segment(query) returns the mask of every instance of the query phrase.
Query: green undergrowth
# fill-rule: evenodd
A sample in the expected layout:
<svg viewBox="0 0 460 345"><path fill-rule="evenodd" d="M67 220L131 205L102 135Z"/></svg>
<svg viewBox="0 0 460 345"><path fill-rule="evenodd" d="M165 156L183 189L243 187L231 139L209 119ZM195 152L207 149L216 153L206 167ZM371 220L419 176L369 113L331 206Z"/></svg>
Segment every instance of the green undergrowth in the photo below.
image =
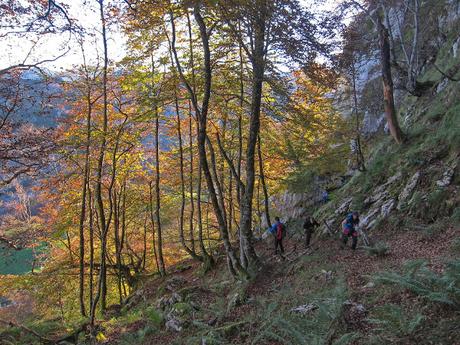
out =
<svg viewBox="0 0 460 345"><path fill-rule="evenodd" d="M376 285L375 289L377 292L366 297L369 304L376 305L370 310L369 321L373 326L372 332L363 337L362 344L405 344L409 343L428 344L455 344L454 339L459 339L460 331L458 325L460 321L460 263L457 259L446 264L446 269L440 274L430 269L425 260L417 260L407 263L400 272L392 271L385 271L374 274L371 279ZM382 305L381 301L388 301ZM405 298L400 298L403 293Z"/></svg>

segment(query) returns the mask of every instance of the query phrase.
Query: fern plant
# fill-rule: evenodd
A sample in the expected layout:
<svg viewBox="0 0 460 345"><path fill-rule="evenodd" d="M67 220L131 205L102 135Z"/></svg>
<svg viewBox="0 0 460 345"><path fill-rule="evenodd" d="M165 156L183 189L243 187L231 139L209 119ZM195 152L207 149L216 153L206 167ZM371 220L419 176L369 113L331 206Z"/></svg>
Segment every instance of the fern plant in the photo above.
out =
<svg viewBox="0 0 460 345"><path fill-rule="evenodd" d="M444 304L451 306L456 309L460 309L460 259L447 264L445 271L440 276L427 267L427 262L423 260L415 260L406 265L403 274L392 272L384 272L374 275L374 279L376 283L393 284L409 290L416 294L421 296L432 302Z"/></svg>
<svg viewBox="0 0 460 345"><path fill-rule="evenodd" d="M408 316L400 306L389 304L378 308L374 312L375 316L368 320L376 326L374 330L378 335L382 342L394 343L403 342L410 340L413 340L424 320L423 314L417 313L413 316Z"/></svg>
<svg viewBox="0 0 460 345"><path fill-rule="evenodd" d="M335 330L338 320L342 317L343 305L346 299L346 292L343 282L339 282L338 286L328 293L331 297L321 296L310 301L319 307L310 315L300 315L289 312L289 308L285 308L274 302L270 303L263 314L263 323L257 327L258 331L252 339L252 344L261 344L270 341L276 341L288 345L323 345L326 341L329 342L331 329ZM349 343L355 338L355 334L345 334L333 343L335 345L344 345Z"/></svg>

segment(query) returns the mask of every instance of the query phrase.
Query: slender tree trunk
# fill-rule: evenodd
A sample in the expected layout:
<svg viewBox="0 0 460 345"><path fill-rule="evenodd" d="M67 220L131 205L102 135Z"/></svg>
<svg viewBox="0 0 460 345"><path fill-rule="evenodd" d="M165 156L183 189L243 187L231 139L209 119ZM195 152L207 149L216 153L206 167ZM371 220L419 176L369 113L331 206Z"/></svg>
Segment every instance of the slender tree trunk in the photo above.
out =
<svg viewBox="0 0 460 345"><path fill-rule="evenodd" d="M146 264L147 246L147 218L148 220L147 214L144 219L144 223L143 230L144 230L143 235L143 248L142 265L142 269L144 272L146 268Z"/></svg>
<svg viewBox="0 0 460 345"><path fill-rule="evenodd" d="M207 117L211 92L211 68L209 40L207 28L203 18L200 12L200 4L196 3L194 7L194 16L199 28L203 48L204 60L203 70L204 74L204 88L201 106L199 106L196 94L188 82L183 73L175 46L175 26L173 13L170 13L172 30L172 40L171 44L177 69L181 78L185 85L190 96L194 110L198 120L198 149L200 161L200 165L207 184L209 196L212 204L226 252L230 258L235 271L242 276L247 276L247 272L242 268L231 244L229 239L227 226L225 222L216 192L212 175L208 162L206 149L207 127Z"/></svg>
<svg viewBox="0 0 460 345"><path fill-rule="evenodd" d="M260 127L260 116L263 82L265 70L265 27L267 6L265 2L260 9L259 15L254 21L254 47L251 61L253 73L252 80L252 96L251 103L249 137L246 152L246 187L241 202L241 209L240 224L241 234L244 240L244 249L249 265L258 263L258 259L253 246L252 217L253 197L255 178L255 150Z"/></svg>
<svg viewBox="0 0 460 345"><path fill-rule="evenodd" d="M185 196L185 184L184 161L183 147L180 112L177 95L176 91L174 91L175 102L175 106L177 125L177 131L179 146L179 156L181 187L181 202L179 222L179 230L180 240L182 245L185 250L192 258L196 260L203 261L203 258L197 254L193 248L189 248L185 242L184 229L184 219L186 199ZM171 62L173 61L171 54ZM193 194L192 199L193 201ZM193 230L193 223L192 228Z"/></svg>
<svg viewBox="0 0 460 345"><path fill-rule="evenodd" d="M200 12L199 4L195 4L194 9L194 13L195 19L199 27L203 47L204 59L204 64L203 69L205 77L204 84L204 94L200 113L197 103L194 95L195 103L195 112L198 116L200 125L199 127L198 144L201 165L208 189L210 199L213 206L214 212L218 222L224 246L234 269L238 274L245 277L247 273L238 260L229 239L227 226L221 208L220 210L219 202L208 163L206 149L206 140L207 116L211 91L211 80L212 82L210 53L208 32L204 21Z"/></svg>
<svg viewBox="0 0 460 345"><path fill-rule="evenodd" d="M385 113L389 129L391 134L397 143L400 144L404 142L403 134L399 126L394 101L394 90L391 69L390 47L389 40L388 31L382 23L380 17L378 19L378 28L381 53L382 75L383 86Z"/></svg>
<svg viewBox="0 0 460 345"><path fill-rule="evenodd" d="M97 169L96 192L99 219L101 230L101 241L100 258L101 264L96 295L91 306L90 321L92 328L94 329L95 314L97 305L99 300L102 296L101 308L103 312L106 307L105 302L106 260L106 243L108 227L107 228L106 222L103 197L102 194L102 181L104 157L106 145L106 141L108 126L108 105L107 84L108 62L108 53L106 31L106 22L104 12L104 0L98 0L100 11L100 16L102 27L102 36L104 51L103 84L103 117L102 140L99 153Z"/></svg>
<svg viewBox="0 0 460 345"><path fill-rule="evenodd" d="M86 63L85 61L86 79L87 87L86 94L87 106L86 129L85 157L84 174L84 178L82 190L82 200L80 218L79 226L80 240L80 276L79 287L80 309L82 316L86 316L86 311L84 299L84 282L85 266L84 262L85 250L85 246L84 225L86 218L86 206L87 192L89 188L90 158L91 125L92 117L92 112L93 102L91 98L92 95L88 71L86 69Z"/></svg>
<svg viewBox="0 0 460 345"><path fill-rule="evenodd" d="M152 245L155 263L158 274L162 274L160 272L160 266L159 262L158 257L156 242L155 220L154 214L153 187L153 183L149 181L149 207L150 219L152 227Z"/></svg>
<svg viewBox="0 0 460 345"><path fill-rule="evenodd" d="M190 216L189 227L191 248L195 253L194 228L194 199L193 176L194 168L193 145L193 136L192 132L193 124L193 120L192 107L191 100L188 100L189 122L189 136L190 158L190 182L189 186L190 198L190 209L191 207ZM194 93L196 88L194 53L193 44L192 28L189 13L190 12L186 11L187 24L188 32L189 48L190 58L190 65L192 77L192 89ZM208 254L202 251L203 258L207 258Z"/></svg>
<svg viewBox="0 0 460 345"><path fill-rule="evenodd" d="M203 261L203 258L195 253L194 242L192 248L189 248L186 243L184 233L184 221L186 201L185 192L185 182L184 155L182 133L179 102L177 95L176 89L174 89L174 102L176 115L177 127L177 132L179 147L179 166L181 186L181 202L179 222L179 237L181 244L184 249L192 258L196 260ZM193 219L191 219L190 224L191 233L190 235L191 241L193 238ZM174 64L174 61L171 46L169 51L171 63ZM191 182L190 186L191 190L192 210L193 208L193 186ZM189 104L190 124L190 131L191 129L191 110ZM191 161L192 172L191 170L190 177L193 173L193 158ZM193 154L190 155L193 157Z"/></svg>
<svg viewBox="0 0 460 345"><path fill-rule="evenodd" d="M188 101L189 111L189 147L190 153L189 182L190 204L189 232L191 250L195 253L194 226L194 217L195 209L194 195L193 178L194 170L193 147L193 133L192 135L193 127L193 119L191 105L190 101Z"/></svg>
<svg viewBox="0 0 460 345"><path fill-rule="evenodd" d="M240 73L239 79L240 85L240 110L238 113L238 141L237 176L241 180L243 145L242 113L244 110L244 74L243 55L241 43L239 45ZM245 246L245 239L241 232L241 228L239 225L238 230L239 247L241 264L244 268L248 266L248 259L244 250ZM241 187L237 180L236 187L237 201L239 206L241 207L241 200L243 191Z"/></svg>
<svg viewBox="0 0 460 345"><path fill-rule="evenodd" d="M233 207L234 209L233 200L233 177L232 173L229 167L229 171L228 180L229 178L228 186L229 194L228 192L229 197L228 206L229 211L228 224L228 229L230 236L230 238L232 238L233 232Z"/></svg>
<svg viewBox="0 0 460 345"><path fill-rule="evenodd" d="M353 55L352 60L351 70L352 78L353 100L354 103L355 123L356 142L357 146L356 154L357 156L357 162L359 171L366 171L364 157L362 152L361 141L361 136L360 121L358 107L358 103L356 83L356 73L354 57Z"/></svg>
<svg viewBox="0 0 460 345"><path fill-rule="evenodd" d="M269 200L268 189L266 184L265 177L263 162L263 159L261 147L261 139L259 134L258 139L258 159L259 163L260 181L262 185L264 197L264 207L266 220L268 227L271 227L271 222L269 210Z"/></svg>
<svg viewBox="0 0 460 345"><path fill-rule="evenodd" d="M159 271L162 276L166 275L166 272L163 254L162 228L161 225L161 205L160 182L160 167L159 144L159 113L158 108L155 104L155 184L156 206L156 215L157 233L158 239L157 243L158 249L157 249L159 265Z"/></svg>
<svg viewBox="0 0 460 345"><path fill-rule="evenodd" d="M90 292L89 300L90 309L93 304L94 288L94 229L93 216L94 218L92 195L90 187L89 180L88 181L88 197L89 219L89 240L90 256L89 261L90 259L89 276L89 294Z"/></svg>
<svg viewBox="0 0 460 345"><path fill-rule="evenodd" d="M120 191L120 196L117 195L117 191L116 188L113 192L114 204L114 234L115 252L117 272L117 284L119 295L119 302L121 306L123 298L122 289L122 285L121 250L120 222L121 204L120 206L121 200L121 195L122 191Z"/></svg>

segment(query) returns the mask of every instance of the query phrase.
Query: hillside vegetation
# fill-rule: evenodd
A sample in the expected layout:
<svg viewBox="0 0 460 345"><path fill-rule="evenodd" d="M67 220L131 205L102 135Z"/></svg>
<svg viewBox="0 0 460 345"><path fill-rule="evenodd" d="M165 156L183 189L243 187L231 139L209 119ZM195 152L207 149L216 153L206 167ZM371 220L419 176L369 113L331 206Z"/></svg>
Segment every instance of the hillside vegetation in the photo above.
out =
<svg viewBox="0 0 460 345"><path fill-rule="evenodd" d="M267 82L256 85L257 62L271 59L271 54L247 57L242 45L259 37L250 29L237 45L223 34L235 29L231 24L260 25L260 21L240 22L238 15L254 19L244 3L232 9L219 2L176 9L168 2L133 13L128 7L130 56L119 73L97 67L80 69L81 77L63 86L90 96L69 100L69 122L61 127L62 172L39 181L40 215L4 221L5 235L16 235L4 243L19 251L22 230L31 224L41 224L33 234L50 246L41 267L31 274L2 276L0 284L0 344L118 344L216 345L220 344L315 345L375 344L460 345L460 81L459 17L445 14L455 3L420 0L421 13L431 12L450 21L442 27L427 26L420 30L420 64L414 81L402 72L402 65L393 66L397 117L404 138L399 144L385 122L378 50L369 14L359 10L345 35L340 78L319 67L320 83L297 69L289 83L271 69ZM355 251L341 243L341 222L353 210L360 213L358 246ZM272 217L280 216L287 226L283 255L274 253L273 236L266 231ZM143 38L153 36L146 24L158 29L154 41L158 54L170 51L149 66L137 64L151 48ZM319 222L310 246L306 247L303 222L310 214ZM404 10L403 3L384 2L387 17ZM400 39L410 42L414 31L399 29ZM285 28L283 16L274 18L274 30ZM392 42L393 53L401 58L403 48ZM327 189L329 200L323 202L318 194ZM360 151L347 147L350 138ZM284 52L293 61L304 58ZM195 69L193 57L204 66ZM212 44L206 49L206 33ZM112 92L98 93L103 86ZM355 94L350 89L350 72ZM174 29L163 27L163 20Z"/></svg>

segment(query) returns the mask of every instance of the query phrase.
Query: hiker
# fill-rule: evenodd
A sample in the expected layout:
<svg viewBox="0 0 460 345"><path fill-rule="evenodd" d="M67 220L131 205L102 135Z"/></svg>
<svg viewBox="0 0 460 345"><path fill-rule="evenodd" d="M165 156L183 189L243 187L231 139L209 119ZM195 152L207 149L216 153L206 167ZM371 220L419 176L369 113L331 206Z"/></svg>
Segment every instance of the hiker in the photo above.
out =
<svg viewBox="0 0 460 345"><path fill-rule="evenodd" d="M329 195L327 191L325 189L322 193L322 201L325 205L329 200Z"/></svg>
<svg viewBox="0 0 460 345"><path fill-rule="evenodd" d="M342 237L343 245L341 246L342 250L347 243L349 237L352 237L352 247L350 247L354 250L356 249L358 237L358 233L355 227L359 224L359 213L355 211L347 215L347 217L343 220L342 224L342 228L343 232Z"/></svg>
<svg viewBox="0 0 460 345"><path fill-rule="evenodd" d="M303 227L305 230L306 239L305 246L306 248L309 247L312 234L313 234L314 230L315 227L319 226L319 223L311 216L307 216L309 217L306 217Z"/></svg>
<svg viewBox="0 0 460 345"><path fill-rule="evenodd" d="M285 224L281 223L280 219L279 217L275 217L275 222L270 229L270 232L275 235L275 240L274 244L275 248L275 256L278 252L278 246L280 249L280 253L282 254L284 253L284 249L282 241L285 236L286 232L286 228Z"/></svg>

